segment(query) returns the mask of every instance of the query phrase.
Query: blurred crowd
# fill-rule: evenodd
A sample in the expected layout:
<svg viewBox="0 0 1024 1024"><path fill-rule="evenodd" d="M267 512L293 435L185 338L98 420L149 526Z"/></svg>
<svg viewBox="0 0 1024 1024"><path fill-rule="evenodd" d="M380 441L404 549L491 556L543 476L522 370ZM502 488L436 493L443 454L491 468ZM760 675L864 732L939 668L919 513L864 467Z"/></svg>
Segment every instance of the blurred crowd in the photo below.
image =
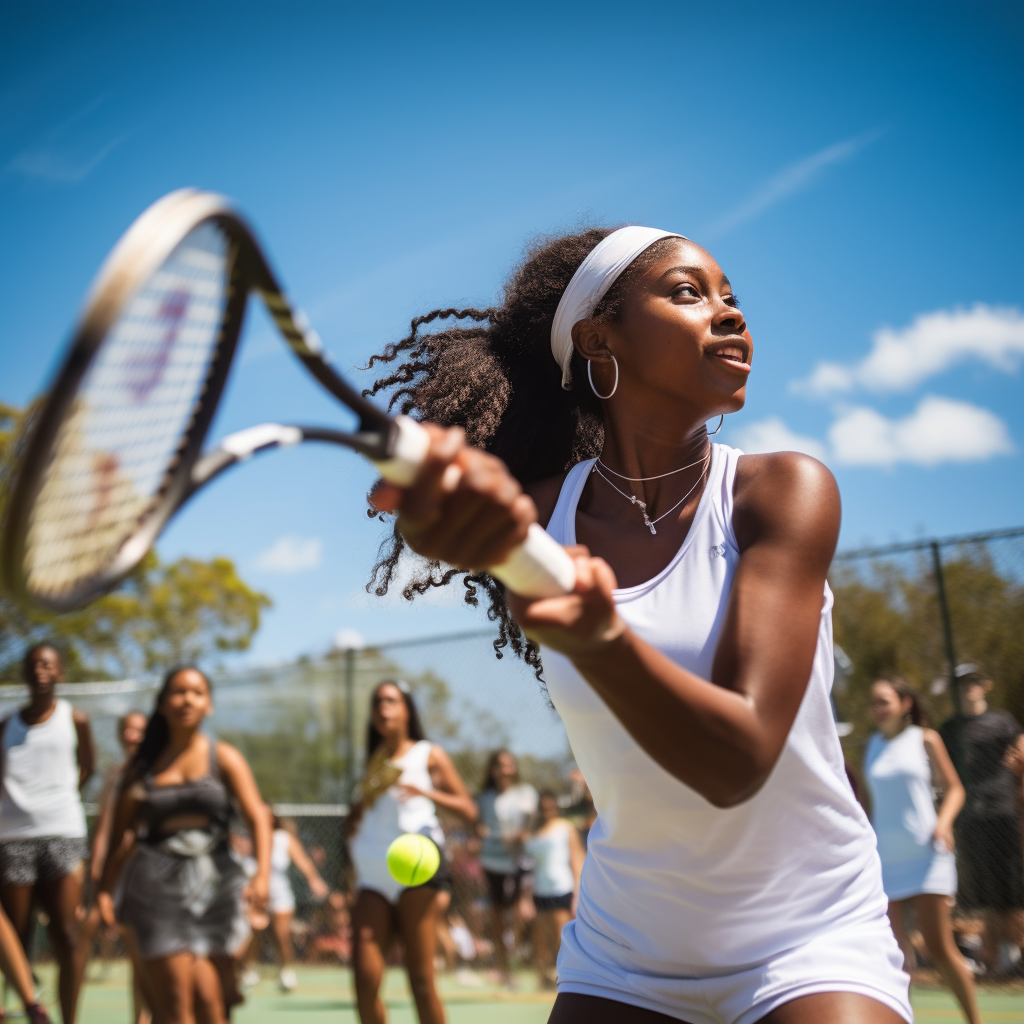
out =
<svg viewBox="0 0 1024 1024"><path fill-rule="evenodd" d="M224 849L231 852L216 883L237 902L244 927L225 917L223 942L214 942L221 924L209 918L209 960L220 974L216 997L225 1013L274 966L280 989L291 992L298 983L294 963L353 964L360 975L360 929L374 881L358 874L352 837L365 835L390 798L393 830L417 800L430 806L423 834L435 835L444 854L429 912L431 969L452 972L463 985L518 985L525 971L535 972L539 988L553 990L561 929L575 914L588 837L597 815L586 781L577 769L540 791L521 775L517 755L505 748L489 754L480 779L464 784L441 750L425 739L406 684L385 680L375 692L370 736L383 746L368 762L360 797L349 818L284 818L260 801L254 784L230 782L232 749L225 746L223 775L233 809L224 820ZM1013 715L990 706L994 684L978 665L963 664L954 676L957 712L933 729L920 696L902 678L879 678L871 689L872 733L860 762L847 764L847 774L876 832L890 917L909 971L937 971L958 998L968 1021L977 1019L973 979L1024 977L1024 735ZM139 759L162 715L186 750L209 707L210 681L191 668L169 674L154 714L128 713L117 724L125 761L105 782L90 839L78 792L94 769L89 720L53 695L61 670L58 651L41 644L25 657L30 703L2 723L3 782L0 821L0 966L34 1021L47 1020L24 951L32 954L35 926L44 925L58 970L58 997L65 1021L72 1021L87 960L128 956L134 965L134 1021L147 1024L150 1006L162 1000L143 964L153 964L152 936L124 910L130 890L109 867L118 857L137 865L158 854L147 848L158 834L153 816L136 825L122 811L131 794L124 775ZM169 818L168 837L214 828L218 813L208 796L179 810L203 809L205 824ZM408 951L390 940L379 943L381 963L410 965ZM176 793L211 776L173 785L153 785L154 773L136 775L153 791ZM410 757L422 749L421 782L409 774ZM159 917L173 918L174 892L168 891ZM191 706L207 708L190 726L183 710ZM385 756L388 742L405 752L391 762ZM205 741L205 756L213 766L213 741Z"/></svg>

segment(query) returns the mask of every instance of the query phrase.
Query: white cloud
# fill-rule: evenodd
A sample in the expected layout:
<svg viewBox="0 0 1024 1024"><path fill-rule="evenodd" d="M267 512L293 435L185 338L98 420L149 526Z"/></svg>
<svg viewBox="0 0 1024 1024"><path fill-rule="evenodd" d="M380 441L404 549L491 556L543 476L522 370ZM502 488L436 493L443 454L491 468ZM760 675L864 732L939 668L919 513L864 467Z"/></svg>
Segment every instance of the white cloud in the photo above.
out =
<svg viewBox="0 0 1024 1024"><path fill-rule="evenodd" d="M63 184L75 184L87 177L102 161L129 137L126 132L97 149L84 152L71 152L54 145L44 144L21 151L12 158L5 167L6 171L26 177L40 179Z"/></svg>
<svg viewBox="0 0 1024 1024"><path fill-rule="evenodd" d="M255 560L255 568L269 572L292 573L315 568L321 564L322 552L322 541L318 538L304 538L296 536L282 536L268 548L259 554Z"/></svg>
<svg viewBox="0 0 1024 1024"><path fill-rule="evenodd" d="M792 390L820 397L835 393L848 392L859 386L874 391L906 391L959 363L974 359L1007 373L1014 372L1024 359L1024 311L1011 307L998 308L977 303L971 310L939 311L920 315L907 327L900 330L884 327L873 334L871 351L860 363L852 364L820 362L809 377L791 384Z"/></svg>
<svg viewBox="0 0 1024 1024"><path fill-rule="evenodd" d="M809 187L828 166L849 160L880 137L883 131L879 128L847 140L833 144L787 167L770 179L752 195L709 227L701 236L716 238L753 219L781 201Z"/></svg>
<svg viewBox="0 0 1024 1024"><path fill-rule="evenodd" d="M793 432L779 417L770 417L764 420L750 424L738 430L734 434L737 446L745 452L751 454L782 451L795 451L804 453L823 461L827 458L826 446L815 438Z"/></svg>
<svg viewBox="0 0 1024 1024"><path fill-rule="evenodd" d="M354 629L346 627L343 627L336 632L333 638L333 647L338 650L362 650L365 646L365 642L361 633Z"/></svg>
<svg viewBox="0 0 1024 1024"><path fill-rule="evenodd" d="M103 133L93 115L110 99L108 94L96 98L62 122L50 128L31 145L14 155L3 168L5 173L65 184L76 184L86 177L131 135L128 131L111 139L108 133Z"/></svg>
<svg viewBox="0 0 1024 1024"><path fill-rule="evenodd" d="M1014 447L1006 425L990 411L965 402L934 396L925 396L911 414L903 418L890 420L871 408L857 407L845 410L829 429L829 439L835 462L848 465L887 467L900 463L934 466L944 462L975 462L1013 453Z"/></svg>

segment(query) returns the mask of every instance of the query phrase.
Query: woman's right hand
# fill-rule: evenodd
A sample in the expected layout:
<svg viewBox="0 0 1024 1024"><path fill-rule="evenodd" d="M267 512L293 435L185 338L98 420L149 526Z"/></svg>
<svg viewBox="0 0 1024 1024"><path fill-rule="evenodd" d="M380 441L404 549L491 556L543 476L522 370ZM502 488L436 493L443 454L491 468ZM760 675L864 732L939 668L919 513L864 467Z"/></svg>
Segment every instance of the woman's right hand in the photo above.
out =
<svg viewBox="0 0 1024 1024"><path fill-rule="evenodd" d="M443 429L431 424L422 424L430 436L430 446L414 485L404 490L382 481L373 490L369 499L380 511L398 511L398 528L411 548L424 557L436 559L463 570L478 571L502 563L525 538L529 525L537 520L536 507L500 459L467 445L461 428ZM596 652L626 630L615 609L612 591L616 585L614 574L605 561L591 557L584 547L568 549L576 562L577 582L574 594L531 601L509 593L509 608L529 638L572 657Z"/></svg>
<svg viewBox="0 0 1024 1024"><path fill-rule="evenodd" d="M97 894L96 900L104 925L110 928L114 928L117 923L113 898L110 892L101 889Z"/></svg>
<svg viewBox="0 0 1024 1024"><path fill-rule="evenodd" d="M513 549L524 541L529 527L537 518L536 507L500 459L466 444L464 432L459 428L444 429L431 424L422 424L431 441L414 484L404 490L382 481L371 491L370 502L382 512L398 511L398 528L411 548L425 558L436 559L463 570L478 571L505 562Z"/></svg>

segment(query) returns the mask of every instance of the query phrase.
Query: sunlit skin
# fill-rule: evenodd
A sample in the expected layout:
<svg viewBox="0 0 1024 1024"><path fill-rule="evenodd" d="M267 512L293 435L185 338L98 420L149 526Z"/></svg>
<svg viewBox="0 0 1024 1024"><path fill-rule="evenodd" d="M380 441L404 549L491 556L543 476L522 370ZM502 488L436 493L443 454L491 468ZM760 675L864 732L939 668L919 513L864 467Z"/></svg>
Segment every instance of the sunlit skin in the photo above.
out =
<svg viewBox="0 0 1024 1024"><path fill-rule="evenodd" d="M191 1024L197 1018L216 1024L225 1022L224 1005L237 1001L233 957L223 953L200 958L189 952L183 952L144 961L145 979L151 1002L163 1024ZM203 777L210 770L212 740L200 731L204 720L214 710L210 688L203 674L193 669L181 669L172 676L159 699L158 710L167 722L168 742L148 771L156 787L183 785ZM221 777L240 808L254 842L257 869L244 894L250 905L259 910L265 908L268 893L271 831L265 808L247 762L237 750L226 743L216 742L216 761ZM112 893L122 868L133 847L144 788L139 780L121 790L111 833L110 854L104 866L97 899L105 923L110 927L116 923ZM167 832L210 825L205 815L181 814L162 820L161 827Z"/></svg>
<svg viewBox="0 0 1024 1024"><path fill-rule="evenodd" d="M909 898L889 901L888 913L895 934L908 959L907 970L912 969L914 955L904 917L906 907L911 906L931 959L958 1000L969 1024L981 1024L972 975L955 944L950 918L949 899L943 894L923 893ZM941 786L943 794L932 839L949 851L954 850L953 823L963 806L965 793L939 734L928 728L922 730L922 737L934 778ZM912 702L909 697L902 697L888 680L881 679L872 684L869 705L871 717L882 736L889 741L896 738L911 724Z"/></svg>
<svg viewBox="0 0 1024 1024"><path fill-rule="evenodd" d="M502 751L496 757L491 776L491 780L494 787L499 793L507 791L516 781L518 777L518 765L513 755L507 751Z"/></svg>
<svg viewBox="0 0 1024 1024"><path fill-rule="evenodd" d="M362 1024L386 1024L387 1012L380 995L388 951L394 939L401 938L407 974L421 1024L443 1024L446 1016L434 982L434 955L436 947L437 919L444 896L434 888L423 886L403 889L395 906L373 889L359 888L352 914L354 979L358 1012ZM432 786L428 791L407 783L397 787L399 801L418 796L429 798L435 805L472 823L477 817L476 806L447 754L435 743L426 762ZM390 761L405 756L417 741L409 737L409 710L400 688L393 682L381 683L371 695L371 722L380 735ZM356 802L346 823L346 833L351 836L357 833L365 812L361 801Z"/></svg>
<svg viewBox="0 0 1024 1024"><path fill-rule="evenodd" d="M138 713L131 713L125 717L119 736L119 742L125 754L130 756L136 750L144 735L147 721L145 715Z"/></svg>
<svg viewBox="0 0 1024 1024"><path fill-rule="evenodd" d="M560 809L556 798L548 793L540 797L538 808L539 815L542 823L547 824L559 817L560 817Z"/></svg>
<svg viewBox="0 0 1024 1024"><path fill-rule="evenodd" d="M38 903L50 918L48 930L59 966L59 995L63 1017L68 1021L74 1017L87 954L78 941L79 921L84 870L80 867L65 875L39 882L35 887L3 883L0 887L0 902L26 949L31 939L33 904ZM57 708L56 686L64 679L64 668L60 654L55 648L45 645L29 653L22 675L29 691L29 702L17 713L29 727L41 725L49 720ZM95 764L95 748L89 719L84 712L73 708L72 717L76 735L76 756L79 772L79 789L92 777Z"/></svg>
<svg viewBox="0 0 1024 1024"><path fill-rule="evenodd" d="M967 717L975 717L984 713L988 710L987 696L992 686L991 680L976 680L957 686L960 712Z"/></svg>
<svg viewBox="0 0 1024 1024"><path fill-rule="evenodd" d="M781 753L810 678L819 627L824 584L839 532L840 502L834 478L822 464L794 452L740 457L735 478L733 526L740 552L709 680L683 669L632 633L617 613L612 590L650 580L673 559L688 531L701 494L702 465L636 488L654 520L696 485L691 496L649 534L637 509L600 479L590 476L577 511L576 586L572 595L536 600L507 595L510 609L528 637L567 656L635 741L661 767L715 805L726 809L756 796ZM624 297L619 319L611 324L584 320L572 328L575 349L591 362L597 390L608 395L614 380L612 356L619 362L619 385L614 397L603 403L605 434L602 461L630 478L667 473L700 459L707 450L706 423L743 407L753 354L751 334L725 274L708 252L692 242L678 241L647 266ZM565 475L529 485L527 494L497 458L468 447L459 429L430 428L430 449L414 484L406 491L380 484L371 497L378 508L398 511L398 527L415 552L474 571L503 561L533 521L548 522ZM762 1018L775 1024L834 1021L850 1024L897 1024L899 1015L874 999L848 993L821 993L795 999ZM612 1001L562 994L550 1019L558 1024L641 1021L655 1018ZM445 471L455 462L462 476Z"/></svg>
<svg viewBox="0 0 1024 1024"><path fill-rule="evenodd" d="M887 681L881 680L872 685L869 706L872 720L885 739L891 739L903 731L909 720L911 705L910 699L901 699L892 686Z"/></svg>

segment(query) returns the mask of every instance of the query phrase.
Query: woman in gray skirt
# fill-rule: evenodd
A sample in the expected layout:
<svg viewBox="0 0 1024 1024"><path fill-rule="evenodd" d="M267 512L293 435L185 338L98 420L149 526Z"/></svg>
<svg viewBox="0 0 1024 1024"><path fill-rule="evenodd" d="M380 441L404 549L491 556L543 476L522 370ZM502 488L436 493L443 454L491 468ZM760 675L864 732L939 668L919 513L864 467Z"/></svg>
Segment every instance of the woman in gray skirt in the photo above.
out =
<svg viewBox="0 0 1024 1024"><path fill-rule="evenodd" d="M205 675L193 667L181 667L167 674L142 741L125 774L111 837L111 850L100 887L100 909L108 923L116 919L133 928L155 1002L153 1009L156 1024L192 1024L197 1018L215 1024L225 1021L225 1005L234 1001L232 953L249 931L243 909L243 896L259 908L267 901L270 860L270 827L252 772L242 755L230 745L209 738L200 731L204 719L212 712L211 686ZM253 835L258 868L250 883L227 844L232 801L236 801ZM115 909L113 893L122 865L126 871Z"/></svg>

